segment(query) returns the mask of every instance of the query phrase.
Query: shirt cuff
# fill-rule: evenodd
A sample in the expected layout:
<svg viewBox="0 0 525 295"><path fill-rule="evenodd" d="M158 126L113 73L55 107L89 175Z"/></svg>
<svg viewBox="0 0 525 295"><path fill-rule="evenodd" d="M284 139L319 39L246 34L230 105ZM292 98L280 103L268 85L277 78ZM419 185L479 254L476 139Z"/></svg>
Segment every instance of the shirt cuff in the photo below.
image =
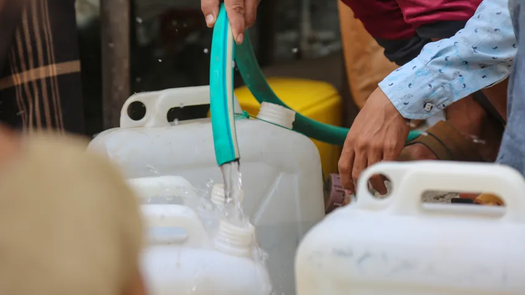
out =
<svg viewBox="0 0 525 295"><path fill-rule="evenodd" d="M503 64L493 65L484 69L472 70L459 75L459 72L451 73L442 73L437 69L431 69L417 58L393 72L387 77L379 83L379 86L395 107L404 118L422 120L428 119L454 102L484 88L489 87L501 81L507 77L509 71L508 66Z"/></svg>

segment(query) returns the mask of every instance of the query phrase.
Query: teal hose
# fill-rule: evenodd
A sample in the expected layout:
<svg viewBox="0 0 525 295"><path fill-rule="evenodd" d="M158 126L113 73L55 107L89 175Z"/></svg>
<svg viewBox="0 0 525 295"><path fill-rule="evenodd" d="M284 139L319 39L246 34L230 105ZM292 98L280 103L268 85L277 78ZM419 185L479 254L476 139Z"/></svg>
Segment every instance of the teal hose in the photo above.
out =
<svg viewBox="0 0 525 295"><path fill-rule="evenodd" d="M240 159L236 136L233 106L233 69L231 65L231 60L234 55L236 64L246 85L256 99L261 103L265 101L283 106L292 109L279 99L268 84L257 62L249 36L245 37L242 45L235 45L224 6L221 4L218 18L214 27L211 51L210 80L210 92L211 116L216 159L219 166ZM320 141L336 145L343 145L349 129L321 123L296 113L296 118L293 126L293 130ZM411 131L408 136L407 141L411 141L420 135L420 131Z"/></svg>
<svg viewBox="0 0 525 295"><path fill-rule="evenodd" d="M226 163L237 161L240 157L237 140L234 116L233 75L233 57L235 53L235 48L233 38L225 9L223 4L221 4L220 11L213 32L213 36L211 50L210 75L210 106L214 145L217 164L221 166Z"/></svg>
<svg viewBox="0 0 525 295"><path fill-rule="evenodd" d="M236 64L247 87L256 99L261 103L265 101L283 106L291 109L287 105L280 100L268 84L259 66L252 47L249 36L241 45L237 45L235 58ZM349 129L321 123L296 113L296 119L293 125L293 130L320 141L337 145L343 145ZM407 141L411 141L422 133L418 131L411 131L408 136Z"/></svg>

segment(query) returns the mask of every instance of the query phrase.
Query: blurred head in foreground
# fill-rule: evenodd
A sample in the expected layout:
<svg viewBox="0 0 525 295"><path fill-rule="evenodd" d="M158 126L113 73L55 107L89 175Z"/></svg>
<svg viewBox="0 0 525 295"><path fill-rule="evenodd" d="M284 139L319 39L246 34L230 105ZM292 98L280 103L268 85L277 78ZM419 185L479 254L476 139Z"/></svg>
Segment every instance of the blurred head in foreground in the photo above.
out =
<svg viewBox="0 0 525 295"><path fill-rule="evenodd" d="M0 294L47 295L138 295L145 294L138 268L138 259L141 246L141 222L135 198L116 170L102 158L85 152L86 143L80 140L49 135L33 135L29 138L20 137L0 127Z"/></svg>

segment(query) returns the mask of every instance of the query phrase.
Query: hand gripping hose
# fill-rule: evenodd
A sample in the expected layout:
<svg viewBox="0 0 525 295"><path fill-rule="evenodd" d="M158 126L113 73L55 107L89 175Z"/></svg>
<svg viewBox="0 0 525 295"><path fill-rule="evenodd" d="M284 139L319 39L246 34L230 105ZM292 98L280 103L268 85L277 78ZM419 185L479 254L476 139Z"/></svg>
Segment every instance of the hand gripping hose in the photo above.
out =
<svg viewBox="0 0 525 295"><path fill-rule="evenodd" d="M216 157L219 165L239 159L233 111L233 81L232 56L235 56L236 64L246 85L256 99L261 103L265 101L290 108L279 99L268 84L257 62L249 36L245 37L242 45L234 45L233 38L223 3L220 8L219 15L214 28L212 41L210 79L211 103L211 111ZM349 129L325 124L303 116L296 112L296 118L293 125L293 130L320 141L337 145L343 145ZM410 141L419 136L421 132L411 130L406 141Z"/></svg>

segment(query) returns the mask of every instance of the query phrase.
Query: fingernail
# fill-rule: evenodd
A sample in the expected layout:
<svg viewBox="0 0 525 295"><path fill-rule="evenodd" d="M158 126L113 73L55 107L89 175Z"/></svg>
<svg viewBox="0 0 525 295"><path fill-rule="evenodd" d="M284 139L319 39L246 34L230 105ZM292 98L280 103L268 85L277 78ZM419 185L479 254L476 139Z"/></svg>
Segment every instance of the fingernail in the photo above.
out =
<svg viewBox="0 0 525 295"><path fill-rule="evenodd" d="M352 195L353 194L352 191L348 190L345 190L346 195Z"/></svg>
<svg viewBox="0 0 525 295"><path fill-rule="evenodd" d="M236 39L236 43L238 44L242 44L244 36L242 35L244 34L239 34Z"/></svg>
<svg viewBox="0 0 525 295"><path fill-rule="evenodd" d="M212 27L214 24L215 18L212 14L208 14L205 18L206 23L208 27Z"/></svg>

